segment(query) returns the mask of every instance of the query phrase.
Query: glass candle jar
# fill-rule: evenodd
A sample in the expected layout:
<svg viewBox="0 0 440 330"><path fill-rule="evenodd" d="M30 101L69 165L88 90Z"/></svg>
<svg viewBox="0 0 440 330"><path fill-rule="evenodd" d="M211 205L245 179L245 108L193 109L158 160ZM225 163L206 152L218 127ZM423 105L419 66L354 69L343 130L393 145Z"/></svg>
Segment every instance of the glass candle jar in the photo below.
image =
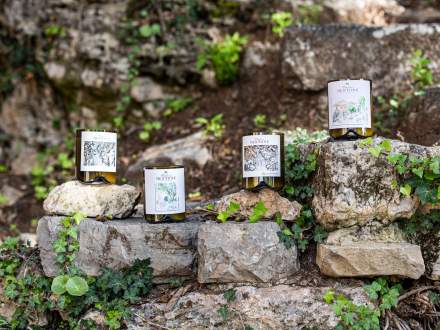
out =
<svg viewBox="0 0 440 330"><path fill-rule="evenodd" d="M369 137L373 135L372 120L372 81L361 79L346 79L344 80L336 80L328 82L328 107L329 129L329 135L335 139L353 139Z"/></svg>
<svg viewBox="0 0 440 330"><path fill-rule="evenodd" d="M144 167L144 216L145 220L152 223L168 221L183 221L185 218L185 183L184 166L176 165L159 165L155 166L148 166Z"/></svg>
<svg viewBox="0 0 440 330"><path fill-rule="evenodd" d="M76 178L80 181L87 184L103 184L108 183L112 184L116 183L117 144L117 133L113 131L79 129L76 132Z"/></svg>
<svg viewBox="0 0 440 330"><path fill-rule="evenodd" d="M284 134L276 132L272 133L257 132L250 135L242 137L242 188L250 190L258 190L267 187L276 190L282 189L284 185Z"/></svg>

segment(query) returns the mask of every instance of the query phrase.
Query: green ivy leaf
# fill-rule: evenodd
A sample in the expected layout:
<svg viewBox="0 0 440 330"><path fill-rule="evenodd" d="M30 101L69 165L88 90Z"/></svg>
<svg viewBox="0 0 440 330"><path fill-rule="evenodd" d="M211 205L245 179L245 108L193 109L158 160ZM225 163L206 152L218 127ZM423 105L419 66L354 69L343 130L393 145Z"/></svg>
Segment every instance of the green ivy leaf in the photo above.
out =
<svg viewBox="0 0 440 330"><path fill-rule="evenodd" d="M253 212L249 218L250 223L254 223L260 220L268 210L262 201L259 201L255 206L253 209Z"/></svg>
<svg viewBox="0 0 440 330"><path fill-rule="evenodd" d="M326 292L323 297L324 301L328 304L329 304L333 303L335 294L335 292L331 290L330 290Z"/></svg>
<svg viewBox="0 0 440 330"><path fill-rule="evenodd" d="M382 141L380 145L381 148L385 150L385 151L389 153L390 151L391 153L391 144L390 140L386 139L387 140Z"/></svg>
<svg viewBox="0 0 440 330"><path fill-rule="evenodd" d="M69 278L65 286L68 293L73 296L83 296L89 289L88 285L85 279L83 278L78 276L74 276L74 277Z"/></svg>
<svg viewBox="0 0 440 330"><path fill-rule="evenodd" d="M418 177L423 178L423 175L424 171L423 167L417 167L419 168L414 168L412 169L412 173L413 173L418 176Z"/></svg>
<svg viewBox="0 0 440 330"><path fill-rule="evenodd" d="M377 158L380 156L382 149L381 145L377 145L373 147L370 147L368 150L370 154Z"/></svg>
<svg viewBox="0 0 440 330"><path fill-rule="evenodd" d="M371 137L369 137L365 139L360 142L360 146L362 147L366 147L367 146L372 145L373 141L373 138Z"/></svg>
<svg viewBox="0 0 440 330"><path fill-rule="evenodd" d="M411 194L412 189L411 185L407 184L406 184L400 187L400 193L404 195L405 196L409 197Z"/></svg>
<svg viewBox="0 0 440 330"><path fill-rule="evenodd" d="M230 202L229 206L228 207L228 213L231 215L240 210L240 204L234 202Z"/></svg>
<svg viewBox="0 0 440 330"><path fill-rule="evenodd" d="M69 279L70 278L66 275L60 275L56 277L55 277L52 282L51 289L52 292L57 295L61 295L66 292L66 284Z"/></svg>
<svg viewBox="0 0 440 330"><path fill-rule="evenodd" d="M222 223L226 222L229 217L229 215L227 211L222 211L217 215L217 219L221 221Z"/></svg>
<svg viewBox="0 0 440 330"><path fill-rule="evenodd" d="M224 296L224 297L227 302L231 302L236 300L236 290L234 289L230 289L226 291L223 296Z"/></svg>

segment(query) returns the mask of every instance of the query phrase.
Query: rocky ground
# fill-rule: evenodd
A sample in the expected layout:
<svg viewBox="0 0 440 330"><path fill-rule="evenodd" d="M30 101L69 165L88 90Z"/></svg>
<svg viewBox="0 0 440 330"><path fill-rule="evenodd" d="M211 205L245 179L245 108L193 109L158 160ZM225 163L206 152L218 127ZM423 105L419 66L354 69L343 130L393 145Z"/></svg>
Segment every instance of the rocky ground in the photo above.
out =
<svg viewBox="0 0 440 330"><path fill-rule="evenodd" d="M308 146L317 151L316 171L312 174L311 183L315 192L311 207L317 223L326 229L327 235L303 250L297 240L294 245L286 245L279 235L285 223L301 224L303 206L267 189L254 193L243 191L227 195L213 202L211 209L204 204L189 205L187 220L182 223L165 223L149 224L144 221L135 186L104 186L97 189L71 181L53 189L44 203L46 215L38 221L37 240L42 268L46 276L55 277L60 271L53 245L63 227L63 218L76 210L89 217L78 225L78 249L75 265L87 275L98 276L103 268L122 269L147 256L151 262L156 287L145 303L131 307L134 315L125 322L128 329L176 328L181 329L242 329L247 325L255 329L334 329L342 318L322 299L328 290L335 290L357 304L372 306L376 303L361 287L378 277L388 276L390 283L399 283L401 289L394 306L381 315L382 329L434 329L439 321L437 312L438 302L431 297L439 290L440 246L438 240L439 225L434 221L427 231L418 229L417 235L410 234L410 223L418 212L435 211L436 205L424 204L418 194L405 196L390 183L399 177L385 156L375 156L370 149L389 141L391 150L413 157L439 157L440 147L428 147L375 137L365 147L365 141L321 142ZM248 219L259 202L267 206L265 217L255 223L233 219ZM232 201L240 206L228 222L222 223L216 218L217 212L225 211ZM225 318L218 310L225 305L224 291L235 289L235 298L228 305L230 316ZM284 222L264 221L272 219L276 210ZM105 219L110 211L116 219Z"/></svg>
<svg viewBox="0 0 440 330"><path fill-rule="evenodd" d="M414 49L422 49L431 60L430 67L435 75L440 71L438 40L440 30L437 25L426 25L440 21L437 2L363 0L355 2L326 0L319 4L318 14L310 10L300 11L308 1L232 1L228 4L215 1L195 1L188 5L183 1L150 3L146 1L81 2L53 0L48 3L8 0L3 3L0 11L1 37L0 59L2 74L0 104L0 175L2 203L0 207L0 222L4 231L13 225L24 231L35 231L32 220L42 215L41 201L50 188L74 176L71 160L73 155L72 140L74 127L109 127L124 96L130 96L129 103L122 115L125 125L120 129L119 160L119 181L137 185L140 181L140 169L144 163L157 161L165 157L187 165L188 192L196 199L209 199L238 189L240 177L240 137L253 130L271 127L284 130L302 127L313 130L326 128L326 83L329 79L350 76L363 76L373 79L375 96L389 97L407 90L411 75L411 54ZM248 42L241 59L239 79L230 86L218 85L211 69L197 70L195 66L200 47L197 40L216 41L226 34L234 31L248 36ZM409 110L398 112L398 119L382 120L377 127L389 135L397 134L408 141L428 145L438 142L436 114L438 92L434 91L413 100ZM296 21L320 25L292 26L282 39L271 32L270 14L278 10L293 11ZM225 131L221 139L204 136L194 121L195 117L209 117L223 113ZM133 33L142 25L159 25L162 33L146 38L133 38ZM165 117L164 113L170 109L169 100L189 97L193 101L185 109ZM152 132L148 141L138 138L144 124L156 120L162 121L162 129ZM121 86L131 79L137 81L128 92L121 92ZM140 47L135 63L130 60L130 52L135 45ZM376 102L375 109L386 109L378 118L387 117L388 109ZM264 123L254 123L255 115L267 115ZM128 76L129 68L135 66L138 71L135 78ZM394 27L395 23L418 23L422 24ZM425 114L431 114L432 121L425 123ZM335 23L353 23L362 25L333 25Z"/></svg>

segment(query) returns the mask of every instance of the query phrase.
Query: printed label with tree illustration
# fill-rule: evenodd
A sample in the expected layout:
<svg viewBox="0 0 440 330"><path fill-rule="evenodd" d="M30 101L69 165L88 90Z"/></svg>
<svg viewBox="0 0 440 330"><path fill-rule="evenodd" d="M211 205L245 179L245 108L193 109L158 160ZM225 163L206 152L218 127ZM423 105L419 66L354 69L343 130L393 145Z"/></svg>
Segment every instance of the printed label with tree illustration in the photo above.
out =
<svg viewBox="0 0 440 330"><path fill-rule="evenodd" d="M80 169L81 171L100 172L116 172L117 142L117 133L111 132L83 131L81 134L81 158Z"/></svg>
<svg viewBox="0 0 440 330"><path fill-rule="evenodd" d="M169 169L144 169L145 173L145 214L170 214L185 213L185 193L184 168L171 168Z"/></svg>
<svg viewBox="0 0 440 330"><path fill-rule="evenodd" d="M329 120L329 129L350 128L371 128L371 82L368 80L339 80L328 83Z"/></svg>
<svg viewBox="0 0 440 330"><path fill-rule="evenodd" d="M280 135L251 135L249 136L243 136L243 148L242 152L243 156L243 178L254 177L281 177L280 139Z"/></svg>

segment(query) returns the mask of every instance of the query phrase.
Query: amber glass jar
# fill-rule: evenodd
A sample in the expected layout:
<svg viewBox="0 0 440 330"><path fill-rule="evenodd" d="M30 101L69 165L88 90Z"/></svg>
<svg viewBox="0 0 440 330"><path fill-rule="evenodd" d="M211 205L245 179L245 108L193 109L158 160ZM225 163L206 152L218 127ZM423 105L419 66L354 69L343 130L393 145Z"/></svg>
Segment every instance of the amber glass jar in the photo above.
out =
<svg viewBox="0 0 440 330"><path fill-rule="evenodd" d="M347 79L343 80L336 80L328 82L328 105L329 135L334 139L356 139L369 137L373 135L372 118L372 81L364 79Z"/></svg>
<svg viewBox="0 0 440 330"><path fill-rule="evenodd" d="M94 130L78 129L76 132L76 149L75 153L76 157L76 178L83 183L92 184L112 184L116 183L117 145L117 133L113 131Z"/></svg>
<svg viewBox="0 0 440 330"><path fill-rule="evenodd" d="M171 221L181 221L185 220L185 181L184 166L178 165L155 165L144 167L144 217L146 221L153 223Z"/></svg>
<svg viewBox="0 0 440 330"><path fill-rule="evenodd" d="M242 188L254 191L267 187L276 190L281 190L284 185L284 134L276 132L270 133L260 132L256 132L251 135L243 136L242 141Z"/></svg>

